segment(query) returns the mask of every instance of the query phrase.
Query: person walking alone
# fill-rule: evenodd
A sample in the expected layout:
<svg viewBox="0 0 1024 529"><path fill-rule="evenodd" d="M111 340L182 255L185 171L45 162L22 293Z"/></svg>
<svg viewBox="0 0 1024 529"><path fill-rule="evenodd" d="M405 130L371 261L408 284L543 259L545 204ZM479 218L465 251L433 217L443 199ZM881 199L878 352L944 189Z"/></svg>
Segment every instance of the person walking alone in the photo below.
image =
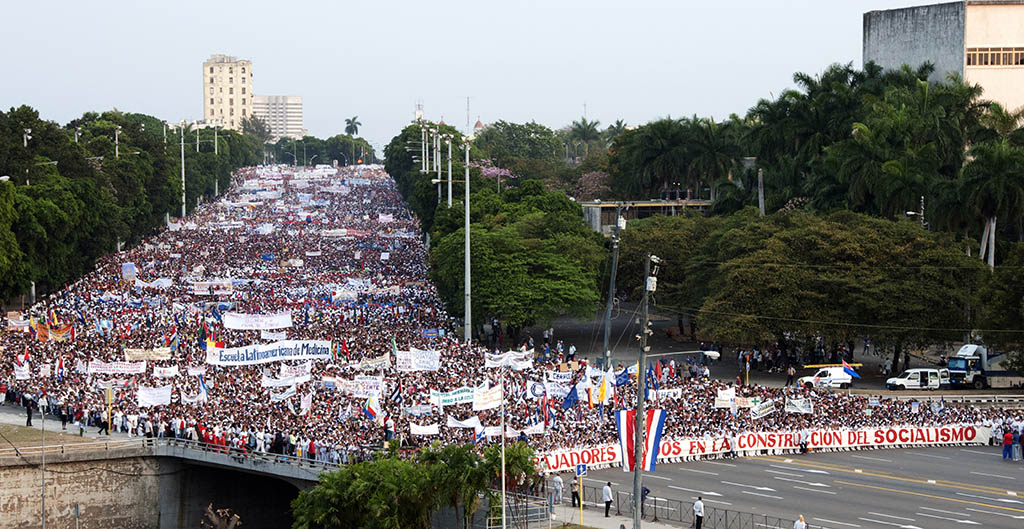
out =
<svg viewBox="0 0 1024 529"><path fill-rule="evenodd" d="M611 482L607 482L602 491L602 500L605 504L605 518L610 517L609 513L611 505L613 500L613 496L611 486Z"/></svg>
<svg viewBox="0 0 1024 529"><path fill-rule="evenodd" d="M798 520L794 523L793 529L806 529L807 525L804 519L804 515L800 515Z"/></svg>
<svg viewBox="0 0 1024 529"><path fill-rule="evenodd" d="M705 514L703 501L701 496L698 496L698 499L694 502L693 507L694 520L696 529L701 529L704 515Z"/></svg>
<svg viewBox="0 0 1024 529"><path fill-rule="evenodd" d="M581 502L580 495L579 482L575 477L571 483L572 507L577 507L577 502Z"/></svg>
<svg viewBox="0 0 1024 529"><path fill-rule="evenodd" d="M553 503L559 505L562 503L562 499L563 487L564 487L562 478L557 474L553 477L553 482L554 498Z"/></svg>
<svg viewBox="0 0 1024 529"><path fill-rule="evenodd" d="M795 369L791 364L787 369L787 378L786 382L785 387L788 387L793 384L795 373Z"/></svg>
<svg viewBox="0 0 1024 529"><path fill-rule="evenodd" d="M1002 457L1004 460L1008 459L1012 459L1013 433L1008 427L1003 436L1003 448Z"/></svg>

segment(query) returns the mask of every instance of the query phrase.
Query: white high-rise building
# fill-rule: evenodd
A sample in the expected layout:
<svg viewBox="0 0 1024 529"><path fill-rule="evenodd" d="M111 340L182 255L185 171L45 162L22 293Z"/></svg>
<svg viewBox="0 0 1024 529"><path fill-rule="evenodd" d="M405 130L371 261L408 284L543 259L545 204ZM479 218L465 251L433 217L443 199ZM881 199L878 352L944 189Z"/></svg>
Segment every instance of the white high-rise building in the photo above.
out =
<svg viewBox="0 0 1024 529"><path fill-rule="evenodd" d="M272 142L284 137L300 139L306 134L303 123L302 96L265 96L254 96L252 113L266 123L272 134Z"/></svg>
<svg viewBox="0 0 1024 529"><path fill-rule="evenodd" d="M209 125L217 125L223 128L240 131L242 119L253 116L253 104L252 85L253 77L251 61L214 53L203 65L203 116L202 121Z"/></svg>

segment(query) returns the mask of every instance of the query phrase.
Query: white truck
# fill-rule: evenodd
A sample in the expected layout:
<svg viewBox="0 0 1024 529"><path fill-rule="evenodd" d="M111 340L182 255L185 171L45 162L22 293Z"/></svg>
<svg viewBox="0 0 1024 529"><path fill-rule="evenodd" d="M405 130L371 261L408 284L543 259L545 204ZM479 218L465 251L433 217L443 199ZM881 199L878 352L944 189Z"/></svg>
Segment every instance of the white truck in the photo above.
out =
<svg viewBox="0 0 1024 529"><path fill-rule="evenodd" d="M931 390L942 389L947 389L950 385L950 374L948 369L922 368L916 368L912 369L908 369L898 376L887 379L886 384L886 388L892 390L919 389L927 389Z"/></svg>
<svg viewBox="0 0 1024 529"><path fill-rule="evenodd" d="M843 367L838 367L823 367L819 369L812 375L799 378L797 382L800 387L812 388L817 387L848 389L853 383L853 377L845 371Z"/></svg>
<svg viewBox="0 0 1024 529"><path fill-rule="evenodd" d="M1005 388L1024 387L1024 377L1017 373L1002 369L1001 360L996 354L990 357L986 346L974 344L965 344L958 351L956 355L950 358L947 366L949 371L951 384L958 387L972 387L976 389L993 388Z"/></svg>

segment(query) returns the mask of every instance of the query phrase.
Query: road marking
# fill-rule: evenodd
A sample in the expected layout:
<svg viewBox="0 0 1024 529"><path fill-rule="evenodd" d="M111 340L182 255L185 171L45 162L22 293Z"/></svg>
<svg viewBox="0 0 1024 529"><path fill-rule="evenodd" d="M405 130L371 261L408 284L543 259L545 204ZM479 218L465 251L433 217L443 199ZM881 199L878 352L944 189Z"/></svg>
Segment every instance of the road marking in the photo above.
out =
<svg viewBox="0 0 1024 529"><path fill-rule="evenodd" d="M1024 515L1013 515L991 511L984 510L971 508L972 507L967 507L966 510L981 513L1000 516L1005 517L1009 517L1012 519L1024 519Z"/></svg>
<svg viewBox="0 0 1024 529"><path fill-rule="evenodd" d="M972 471L971 474L991 477L995 477L999 478L1015 480L1016 478L1008 476L998 475L985 473L977 472Z"/></svg>
<svg viewBox="0 0 1024 529"><path fill-rule="evenodd" d="M783 500L783 498L778 496L771 495L758 493L747 491L741 491L741 493L746 494L764 497L780 500Z"/></svg>
<svg viewBox="0 0 1024 529"><path fill-rule="evenodd" d="M606 483L606 480L594 479L586 477L582 478L582 479L594 482ZM611 482L612 485L617 487L621 484L615 482Z"/></svg>
<svg viewBox="0 0 1024 529"><path fill-rule="evenodd" d="M727 505L732 505L732 503L724 501L709 499L705 499L702 501L707 502L709 502L722 504Z"/></svg>
<svg viewBox="0 0 1024 529"><path fill-rule="evenodd" d="M938 459L948 460L953 459L949 457L926 454L917 453L913 451L907 451L906 454L911 455L922 457L926 457Z"/></svg>
<svg viewBox="0 0 1024 529"><path fill-rule="evenodd" d="M925 513L915 513L921 516L952 521L960 524L977 525L981 525L980 523L972 520L960 519L953 518L942 516L933 515Z"/></svg>
<svg viewBox="0 0 1024 529"><path fill-rule="evenodd" d="M862 473L864 472L860 469L854 469L854 472L857 473Z"/></svg>
<svg viewBox="0 0 1024 529"><path fill-rule="evenodd" d="M784 462L788 463L792 463L794 461L791 459L785 459Z"/></svg>
<svg viewBox="0 0 1024 529"><path fill-rule="evenodd" d="M855 458L861 459L878 461L883 462L892 463L892 460L882 458L870 457L868 456L850 455L850 457Z"/></svg>
<svg viewBox="0 0 1024 529"><path fill-rule="evenodd" d="M786 472L784 472L773 470L765 470L766 473L770 473L783 475L797 477L804 477L803 475Z"/></svg>
<svg viewBox="0 0 1024 529"><path fill-rule="evenodd" d="M968 504L1024 513L1024 509L986 504L973 501L916 492L877 486L838 480L835 483L840 484L879 490L935 499Z"/></svg>
<svg viewBox="0 0 1024 529"><path fill-rule="evenodd" d="M1006 498L994 498L963 493L958 492L957 495L974 498L983 499L987 501L995 501L1005 503L1009 503L1020 504L1024 503L1020 501Z"/></svg>
<svg viewBox="0 0 1024 529"><path fill-rule="evenodd" d="M696 490L672 485L668 485L668 487L673 489L696 493L710 496L714 496L719 497L723 495L715 492L710 491Z"/></svg>
<svg viewBox="0 0 1024 529"><path fill-rule="evenodd" d="M976 450L964 449L960 449L960 451L971 453L986 455L995 456L999 457L999 454L992 452L985 452Z"/></svg>
<svg viewBox="0 0 1024 529"><path fill-rule="evenodd" d="M738 465L733 464L711 461L707 461L706 463L709 464L722 465L724 466L735 467Z"/></svg>
<svg viewBox="0 0 1024 529"><path fill-rule="evenodd" d="M970 516L970 515L963 514L959 512L948 511L939 509L924 507L919 507L923 510L926 510L944 513L947 514L957 515Z"/></svg>
<svg viewBox="0 0 1024 529"><path fill-rule="evenodd" d="M800 479L801 480L774 476L773 479L791 482L801 483L809 486L816 487L824 487L829 488L829 485L822 483L814 482L810 482Z"/></svg>
<svg viewBox="0 0 1024 529"><path fill-rule="evenodd" d="M904 529L923 529L913 525L909 525L890 522L860 517L857 518L860 520L880 524L894 526Z"/></svg>
<svg viewBox="0 0 1024 529"><path fill-rule="evenodd" d="M750 485L733 482L726 481L722 481L723 484L726 484L746 488L750 488L756 490L767 491L772 492L776 492L776 489L768 487Z"/></svg>
<svg viewBox="0 0 1024 529"><path fill-rule="evenodd" d="M645 477L656 479L658 479L668 481L673 481L671 480L673 479L660 476L658 476L651 474L646 474Z"/></svg>
<svg viewBox="0 0 1024 529"><path fill-rule="evenodd" d="M796 489L799 489L808 491L819 492L828 494L833 495L837 494L836 492L832 491L817 489L808 488L800 486L792 486Z"/></svg>
<svg viewBox="0 0 1024 529"><path fill-rule="evenodd" d="M812 518L815 520L832 524L842 525L846 526L857 527L861 527L860 525L856 524L841 522L827 519L817 518Z"/></svg>
<svg viewBox="0 0 1024 529"><path fill-rule="evenodd" d="M693 469L681 468L678 470L681 470L689 472L698 473L717 476L720 473Z"/></svg>
<svg viewBox="0 0 1024 529"><path fill-rule="evenodd" d="M910 518L897 516L885 514L874 512L868 512L868 514L889 518L906 521L911 521L912 523L916 519Z"/></svg>

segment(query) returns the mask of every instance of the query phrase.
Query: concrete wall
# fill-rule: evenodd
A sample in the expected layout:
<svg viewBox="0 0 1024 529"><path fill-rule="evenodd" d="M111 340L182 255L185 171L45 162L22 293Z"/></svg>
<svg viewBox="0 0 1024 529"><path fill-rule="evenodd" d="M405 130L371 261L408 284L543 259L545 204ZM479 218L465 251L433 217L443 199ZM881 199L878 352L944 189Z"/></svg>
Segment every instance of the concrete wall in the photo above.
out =
<svg viewBox="0 0 1024 529"><path fill-rule="evenodd" d="M961 2L949 3L889 10L866 12L863 17L863 62L873 61L887 69L897 69L906 64L914 68L927 61L933 63L937 67L930 80L943 81L950 72L963 76L964 64L965 3Z"/></svg>
<svg viewBox="0 0 1024 529"><path fill-rule="evenodd" d="M972 3L967 6L965 34L965 48L1024 47L1024 6L1020 3L986 4L979 3ZM968 82L981 85L984 90L982 98L999 102L1011 111L1024 105L1024 66L1017 65L1001 66L966 66L965 78Z"/></svg>

